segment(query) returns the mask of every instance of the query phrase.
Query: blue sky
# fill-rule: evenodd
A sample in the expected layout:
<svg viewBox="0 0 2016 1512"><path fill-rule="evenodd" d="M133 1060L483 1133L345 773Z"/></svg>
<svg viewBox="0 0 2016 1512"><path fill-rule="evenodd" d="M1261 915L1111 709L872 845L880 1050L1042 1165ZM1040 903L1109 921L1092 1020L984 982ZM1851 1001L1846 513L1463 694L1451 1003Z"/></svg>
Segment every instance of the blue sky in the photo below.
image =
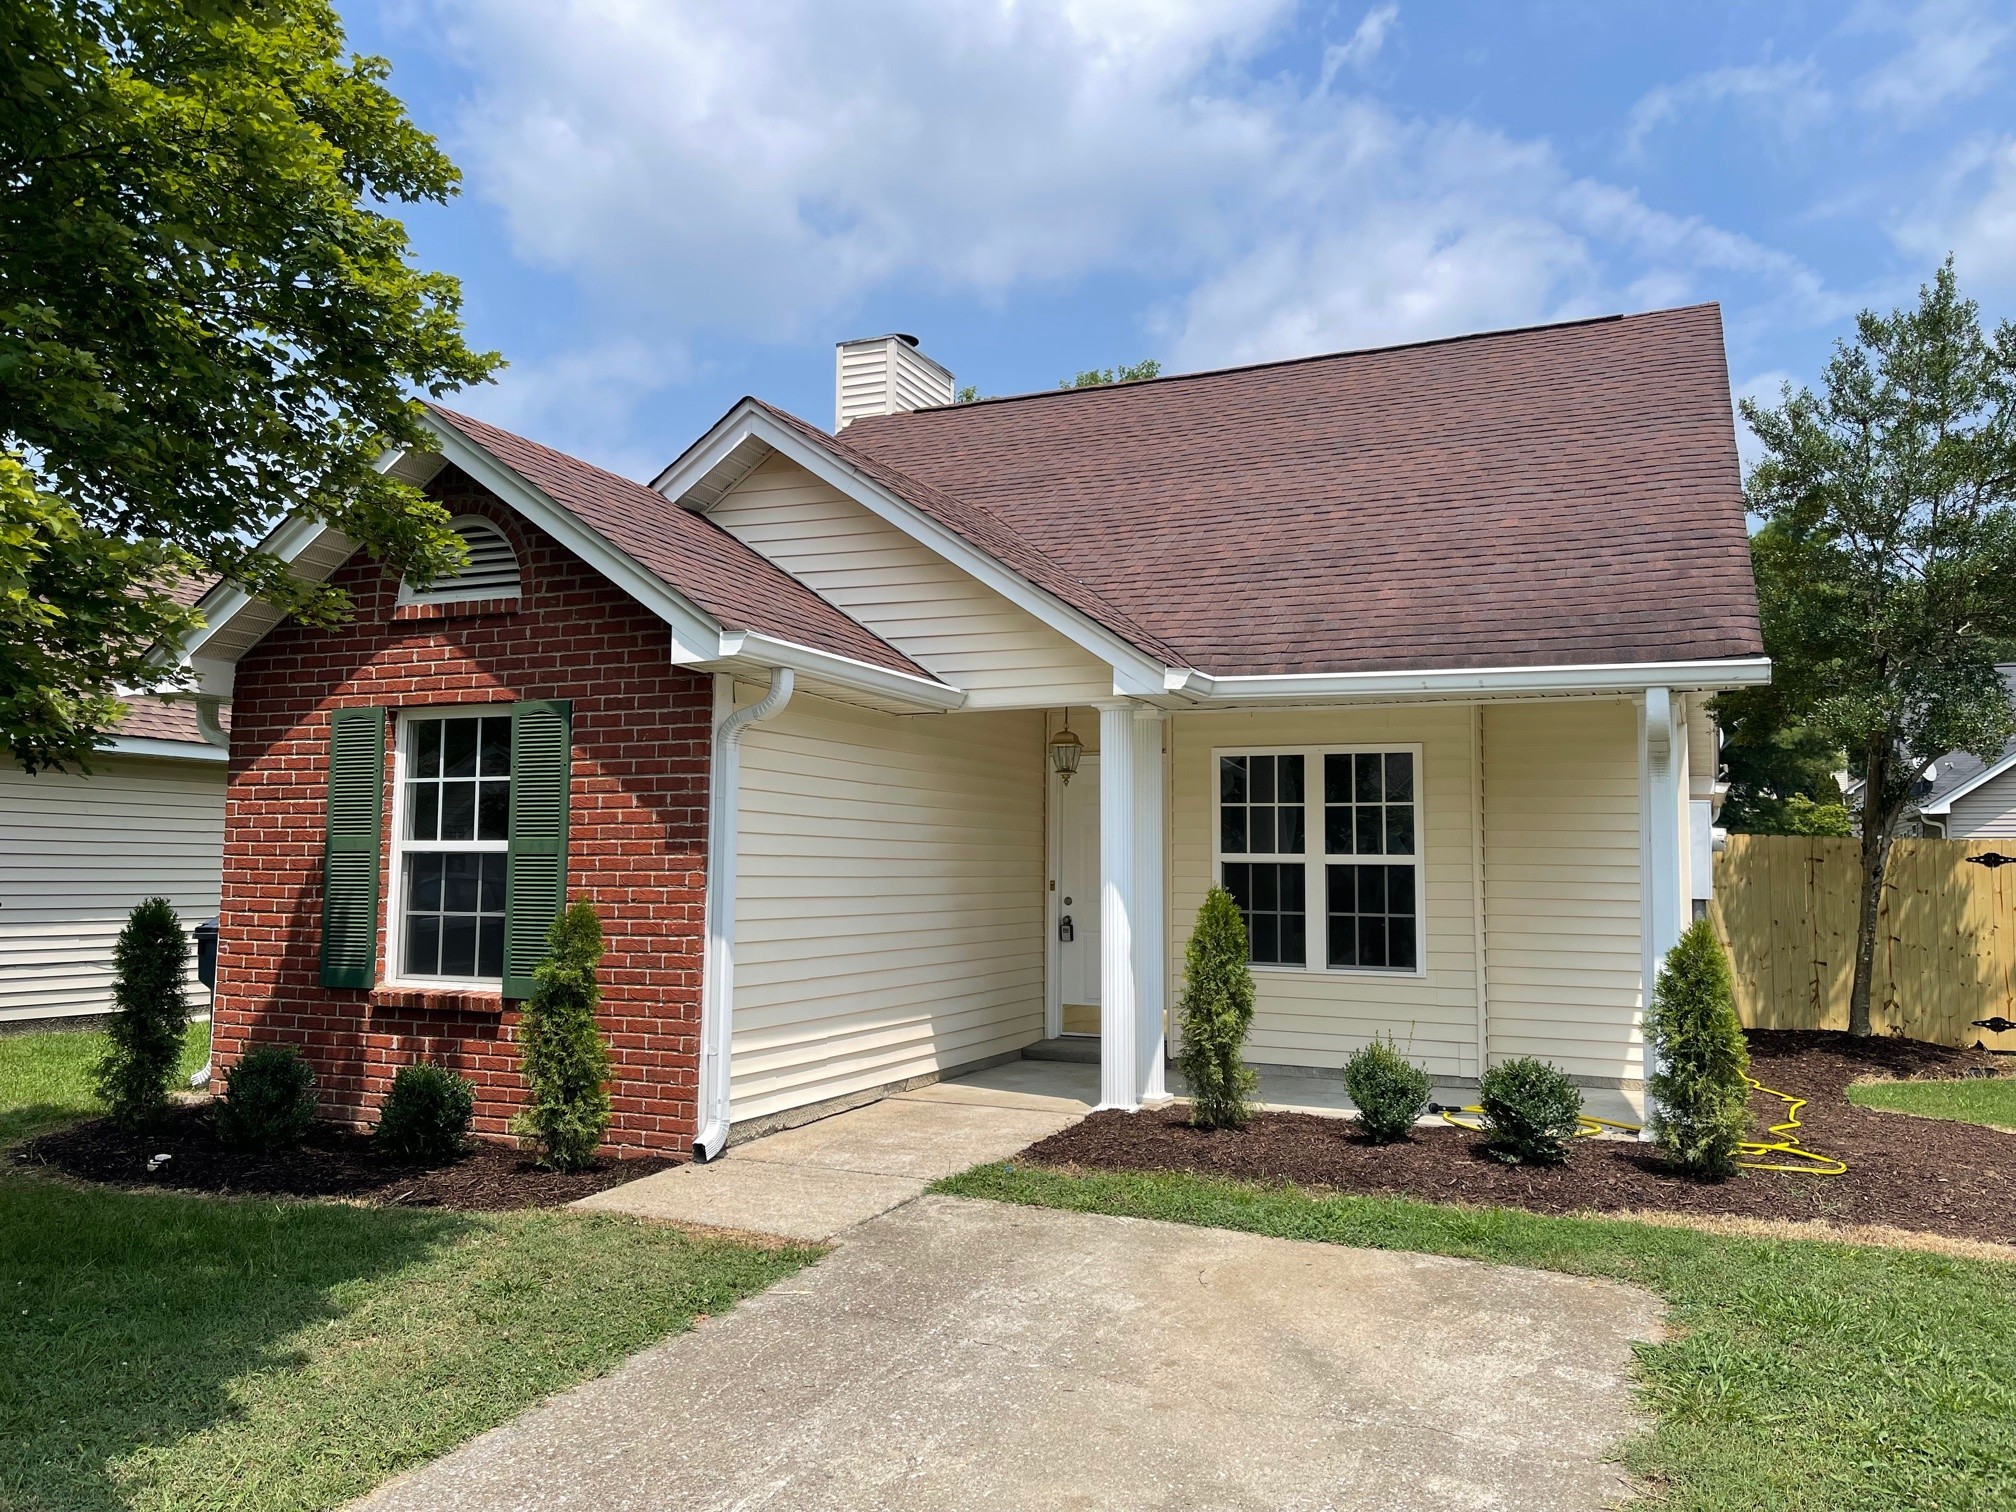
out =
<svg viewBox="0 0 2016 1512"><path fill-rule="evenodd" d="M833 341L900 328L984 394L1048 387L1074 370L1155 356L1169 372L1709 299L1722 303L1737 393L1811 380L1859 308L1906 302L1947 251L1990 316L2016 316L2016 0L1632 3L1628 0L1452 0L1330 4L1237 0L339 0L353 46L391 58L394 86L465 171L462 197L408 216L422 260L462 278L472 341L502 350L512 367L459 406L630 475L649 475L745 392L830 425Z"/></svg>

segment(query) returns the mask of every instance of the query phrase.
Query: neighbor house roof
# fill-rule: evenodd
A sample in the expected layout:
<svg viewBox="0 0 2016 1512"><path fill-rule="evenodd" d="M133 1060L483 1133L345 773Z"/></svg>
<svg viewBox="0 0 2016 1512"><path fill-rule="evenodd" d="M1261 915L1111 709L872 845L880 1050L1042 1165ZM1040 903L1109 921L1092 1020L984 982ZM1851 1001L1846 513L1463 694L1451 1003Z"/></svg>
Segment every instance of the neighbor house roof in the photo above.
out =
<svg viewBox="0 0 2016 1512"><path fill-rule="evenodd" d="M1976 754L1964 751L1950 751L1938 757L1933 764L1928 790L1914 801L1921 813L1942 814L1950 812L1953 799L1962 796L2016 766L2016 738L2010 738L1992 761L1984 761ZM1997 669L2009 691L2012 701L2016 701L2016 663L1999 664Z"/></svg>
<svg viewBox="0 0 2016 1512"><path fill-rule="evenodd" d="M931 679L931 674L725 530L638 483L473 418L433 405L433 413L717 620L817 650L917 678Z"/></svg>
<svg viewBox="0 0 2016 1512"><path fill-rule="evenodd" d="M937 521L1171 664L1226 676L1480 667L1553 666L1759 657L1762 653L1718 309L1707 305L1182 376L1102 389L1064 391L859 419L838 440L793 421Z"/></svg>

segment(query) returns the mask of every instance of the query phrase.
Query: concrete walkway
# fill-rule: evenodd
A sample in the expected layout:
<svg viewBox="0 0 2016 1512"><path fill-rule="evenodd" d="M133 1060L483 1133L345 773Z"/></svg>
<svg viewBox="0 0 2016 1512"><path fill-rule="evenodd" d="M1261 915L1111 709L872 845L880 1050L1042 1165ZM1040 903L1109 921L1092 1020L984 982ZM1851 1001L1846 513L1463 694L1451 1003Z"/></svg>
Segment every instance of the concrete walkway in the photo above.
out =
<svg viewBox="0 0 2016 1512"><path fill-rule="evenodd" d="M576 1207L653 1219L746 1231L822 1242L922 1194L931 1182L979 1164L1006 1158L1083 1117L1097 1097L1097 1067L1017 1060L962 1078L891 1095L874 1103L730 1148L724 1157L706 1165L682 1166L584 1198Z"/></svg>
<svg viewBox="0 0 2016 1512"><path fill-rule="evenodd" d="M926 1196L851 1230L833 1253L800 1275L382 1489L362 1505L372 1512L700 1509L1215 1508L1587 1511L1615 1505L1629 1490L1606 1456L1634 1426L1627 1377L1634 1341L1655 1337L1659 1310L1654 1297L1622 1285L1438 1258L1349 1249L1165 1224Z"/></svg>

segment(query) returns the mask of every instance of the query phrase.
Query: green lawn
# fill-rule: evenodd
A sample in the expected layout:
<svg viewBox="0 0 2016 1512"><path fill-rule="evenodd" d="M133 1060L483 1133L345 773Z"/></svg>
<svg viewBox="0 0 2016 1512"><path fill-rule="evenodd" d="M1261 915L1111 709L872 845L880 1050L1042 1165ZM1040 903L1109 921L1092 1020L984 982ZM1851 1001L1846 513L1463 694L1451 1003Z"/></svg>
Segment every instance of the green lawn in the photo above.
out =
<svg viewBox="0 0 2016 1512"><path fill-rule="evenodd" d="M0 1165L0 1508L30 1512L112 1509L291 1509L334 1507L707 1315L719 1312L817 1258L813 1248L766 1250L616 1218L557 1211L478 1215L89 1189ZM0 1040L0 1140L95 1111L88 1078L98 1036L62 1032Z"/></svg>
<svg viewBox="0 0 2016 1512"><path fill-rule="evenodd" d="M938 1184L936 1190L972 1197L1183 1222L1314 1241L1450 1255L1630 1281L1658 1292L1669 1304L1670 1341L1640 1349L1641 1392L1655 1425L1627 1449L1626 1464L1652 1487L1651 1506L1698 1512L1772 1508L1808 1512L2016 1507L2016 1264L1805 1241L1739 1240L1622 1221L1552 1218L1506 1209L1456 1209L1406 1200L1321 1195L1292 1188L1168 1174L1068 1173L1011 1165L990 1165Z"/></svg>
<svg viewBox="0 0 2016 1512"><path fill-rule="evenodd" d="M1865 1107L2016 1130L2016 1078L1962 1080L1885 1082L1852 1085L1848 1090L1849 1101Z"/></svg>
<svg viewBox="0 0 2016 1512"><path fill-rule="evenodd" d="M53 1030L0 1036L0 1147L103 1110L92 1086L92 1072L107 1042L103 1032ZM187 1086L186 1078L202 1067L208 1055L209 1025L202 1022L188 1025L178 1085Z"/></svg>

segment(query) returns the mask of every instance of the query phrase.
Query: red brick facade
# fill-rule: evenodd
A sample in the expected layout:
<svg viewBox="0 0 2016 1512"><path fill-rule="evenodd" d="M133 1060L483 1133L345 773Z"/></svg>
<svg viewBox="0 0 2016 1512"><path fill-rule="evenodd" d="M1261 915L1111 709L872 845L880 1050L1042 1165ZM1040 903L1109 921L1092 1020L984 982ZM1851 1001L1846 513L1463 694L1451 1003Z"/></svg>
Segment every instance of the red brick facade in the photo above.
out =
<svg viewBox="0 0 2016 1512"><path fill-rule="evenodd" d="M276 1039L301 1046L315 1063L324 1113L369 1121L399 1067L425 1057L453 1066L478 1086L477 1133L502 1137L522 1093L512 1032L517 1014L484 993L328 989L319 984L323 848L330 710L347 704L390 708L388 740L396 740L397 709L567 698L574 704L567 892L596 903L606 935L602 1020L615 1069L610 1143L618 1152L688 1154L695 1130L711 693L709 678L670 664L667 626L452 468L434 490L451 510L493 519L518 548L523 581L518 605L396 606L397 583L360 557L336 576L356 601L355 620L332 631L285 623L242 659L236 672L214 1039L223 1074L250 1043ZM385 971L384 911L397 896L387 862L381 875L380 980ZM393 765L388 751L386 809L389 841Z"/></svg>

